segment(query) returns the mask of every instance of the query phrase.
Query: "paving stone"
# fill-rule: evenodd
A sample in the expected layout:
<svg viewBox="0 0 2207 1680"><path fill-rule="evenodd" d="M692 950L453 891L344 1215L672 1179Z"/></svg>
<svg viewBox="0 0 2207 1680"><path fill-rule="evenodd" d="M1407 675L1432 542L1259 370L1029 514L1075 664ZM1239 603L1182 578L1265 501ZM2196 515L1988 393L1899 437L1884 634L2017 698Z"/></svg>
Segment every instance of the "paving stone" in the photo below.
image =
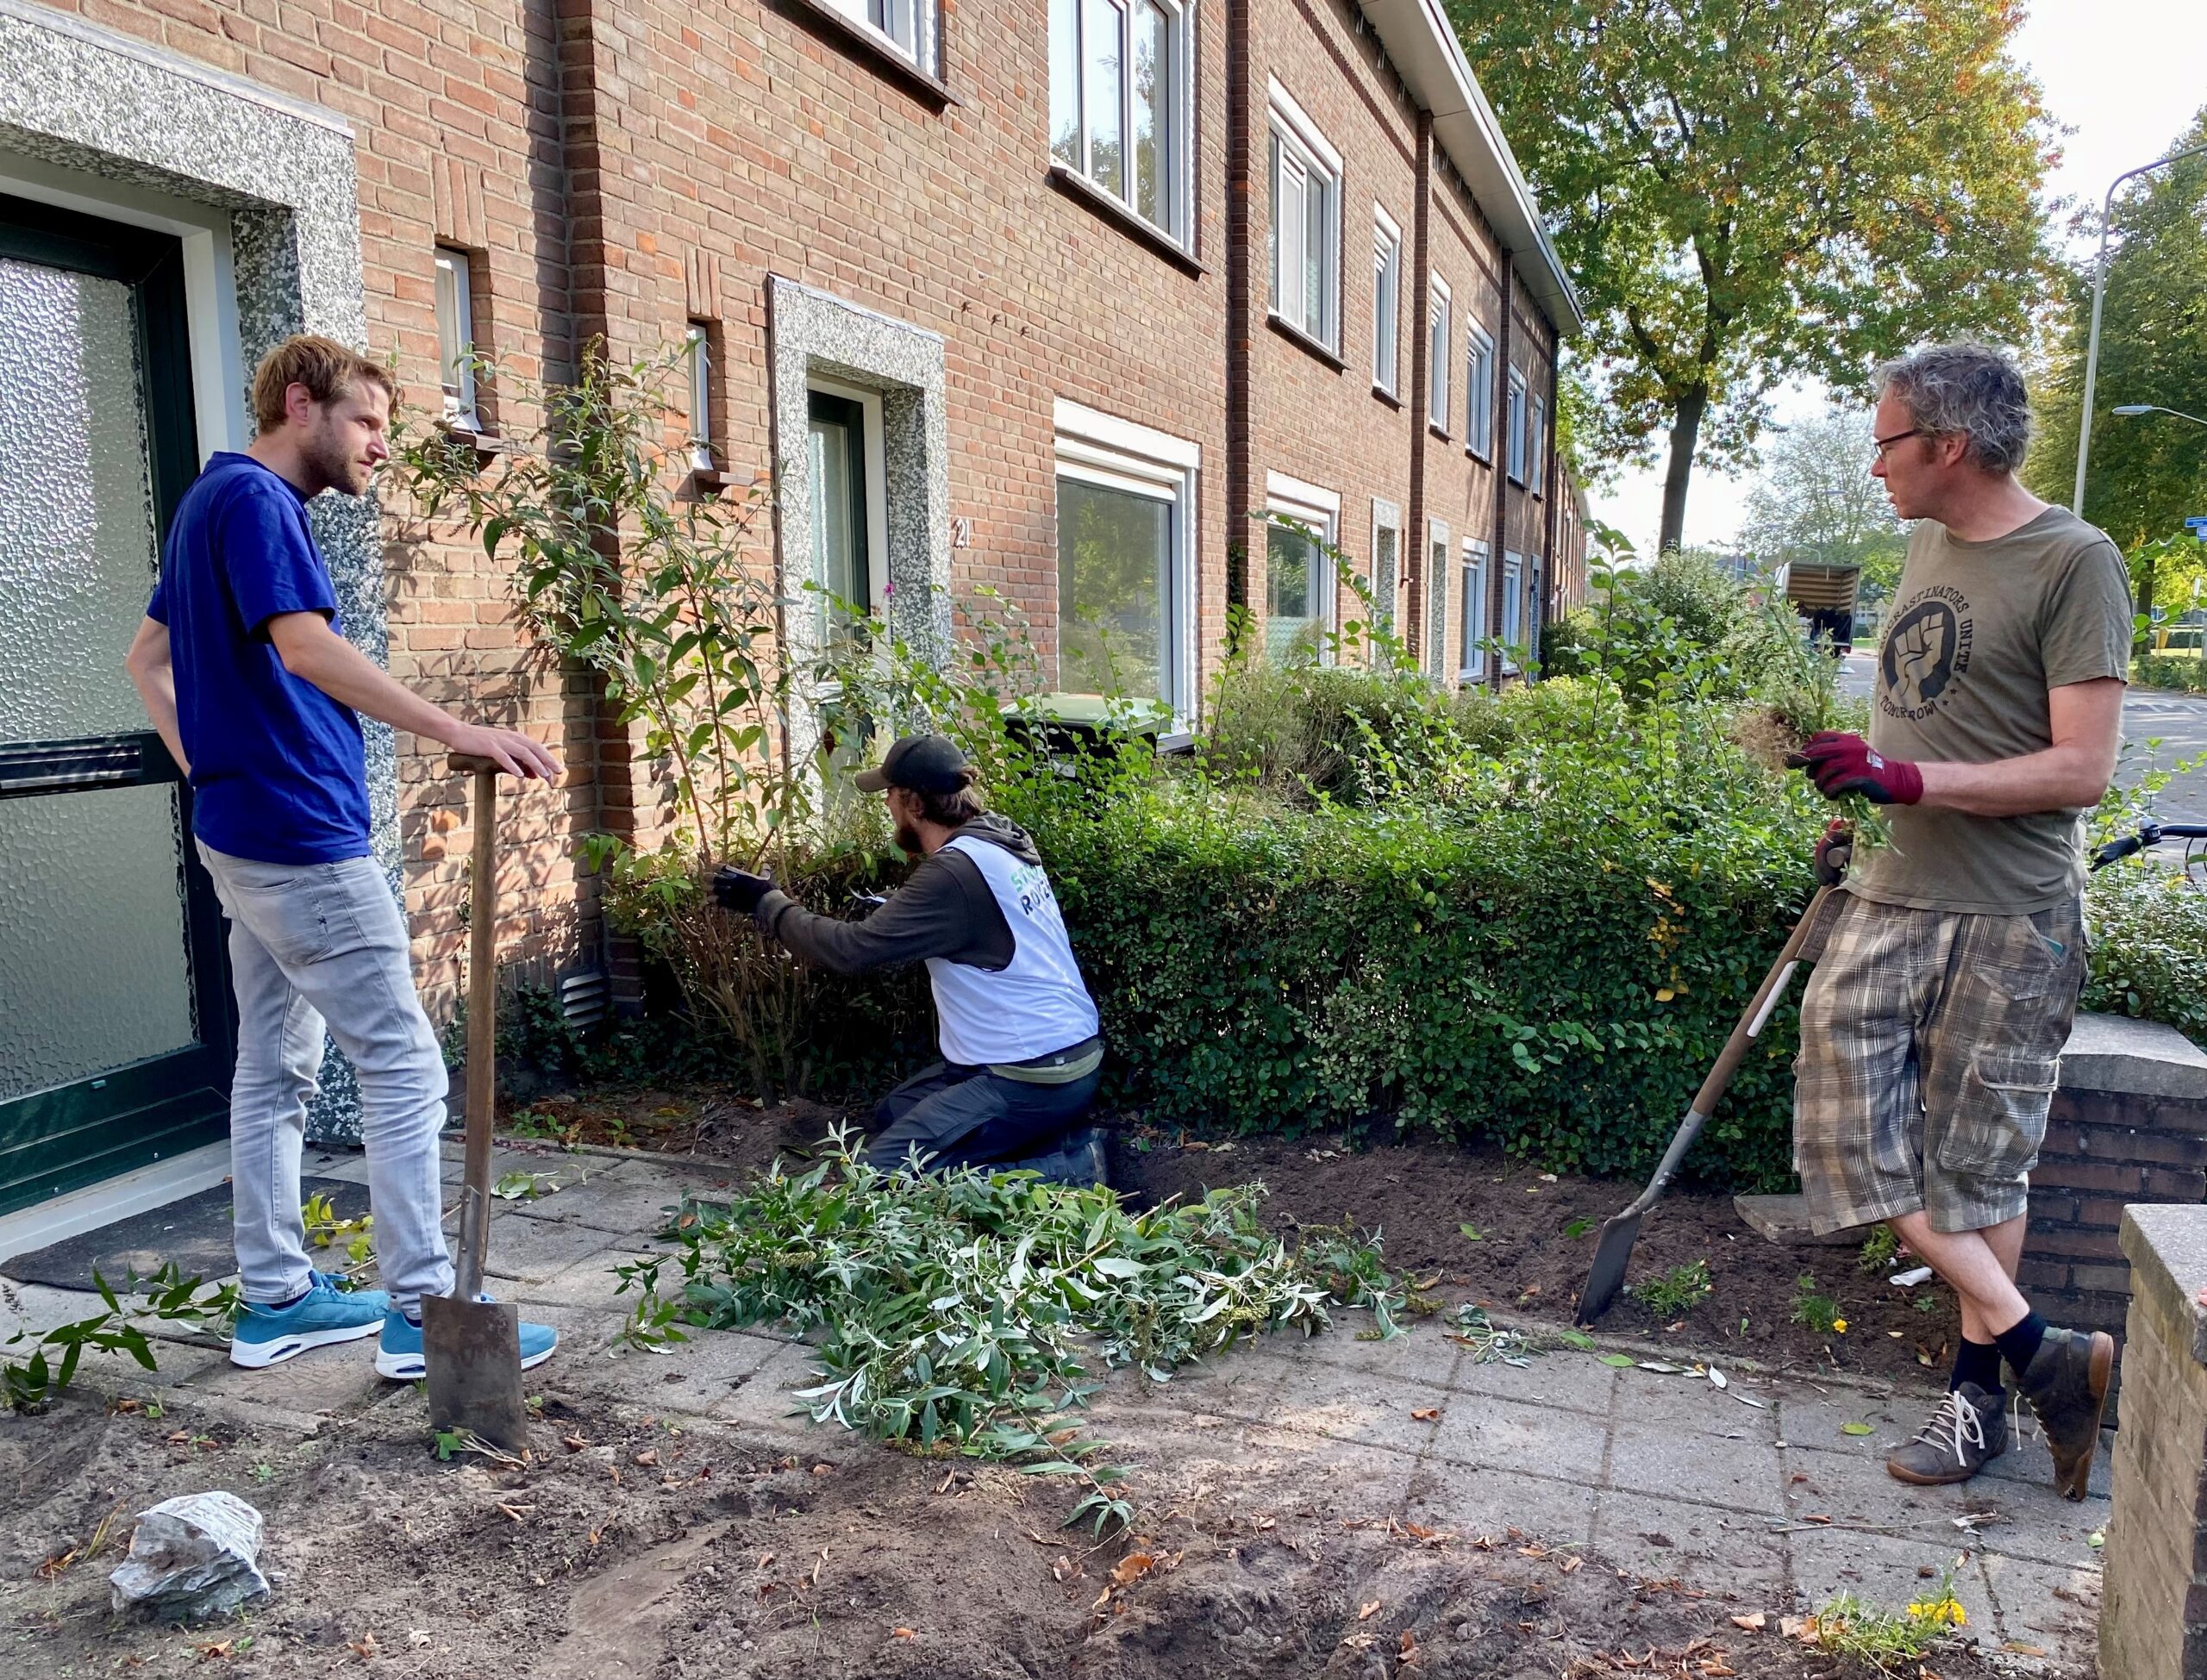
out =
<svg viewBox="0 0 2207 1680"><path fill-rule="evenodd" d="M1500 1535L1511 1527L1547 1544L1584 1546L1591 1532L1597 1491L1590 1483L1526 1475L1506 1470L1480 1469L1429 1457L1419 1464L1410 1489L1408 1519L1466 1536Z"/></svg>
<svg viewBox="0 0 2207 1680"><path fill-rule="evenodd" d="M1514 1366L1497 1360L1476 1361L1467 1351L1453 1372L1449 1385L1458 1390L1491 1395L1519 1402L1564 1408L1607 1421L1618 1373L1592 1354L1567 1350L1533 1357L1526 1366Z"/></svg>
<svg viewBox="0 0 2207 1680"><path fill-rule="evenodd" d="M1448 1383L1462 1351L1429 1322L1414 1322L1399 1336L1385 1341L1360 1340L1358 1333L1371 1328L1368 1315L1345 1313L1337 1315L1333 1327L1315 1336L1304 1337L1290 1333L1270 1340L1295 1349L1308 1360L1343 1368L1382 1372L1399 1381L1429 1383L1437 1389Z"/></svg>
<svg viewBox="0 0 2207 1680"><path fill-rule="evenodd" d="M1597 1484L1603 1468L1604 1429L1575 1414L1490 1396L1481 1396L1450 1405L1434 1431L1429 1458L1475 1467L1495 1468L1583 1482L1590 1490ZM1559 1427L1559 1419L1566 1419L1568 1427Z"/></svg>
<svg viewBox="0 0 2207 1680"><path fill-rule="evenodd" d="M2006 1639L2055 1651L2091 1653L2096 1646L2104 1579L2097 1563L2063 1567L1986 1553L1980 1558L1984 1573Z"/></svg>
<svg viewBox="0 0 2207 1680"><path fill-rule="evenodd" d="M1655 1579L1687 1578L1752 1599L1775 1603L1785 1589L1791 1560L1785 1536L1773 1532L1766 1516L1622 1490L1601 1491L1596 1502L1591 1546L1604 1559L1641 1577Z"/></svg>
<svg viewBox="0 0 2207 1680"><path fill-rule="evenodd" d="M1748 1406L1734 1396L1734 1390L1720 1390L1704 1377L1655 1373L1635 1369L1617 1370L1614 1415L1617 1420L1768 1444L1779 1438L1775 1390L1746 1378L1738 1379L1737 1391L1764 1402L1761 1407Z"/></svg>
<svg viewBox="0 0 2207 1680"><path fill-rule="evenodd" d="M540 1284L561 1271L606 1250L611 1240L605 1233L584 1226L561 1224L498 1214L493 1216L485 1271L491 1278Z"/></svg>
<svg viewBox="0 0 2207 1680"><path fill-rule="evenodd" d="M1790 1519L1798 1521L1815 1514L1841 1521L1874 1523L1929 1543L1943 1544L1952 1536L1958 1546L1968 1542L1953 1519L1988 1507L1990 1502L1970 1484L1923 1489L1897 1481L1885 1469L1884 1459L1890 1443L1866 1437L1868 1446L1825 1451L1791 1446L1784 1453L1783 1507Z"/></svg>
<svg viewBox="0 0 2207 1680"><path fill-rule="evenodd" d="M1291 1371L1272 1400L1272 1420L1283 1427L1417 1454L1430 1446L1451 1408L1478 1412L1502 1403L1485 1396L1457 1396L1431 1383L1404 1382L1353 1368L1316 1363L1314 1359ZM1440 1412L1441 1421L1420 1421L1413 1415L1422 1409Z"/></svg>
<svg viewBox="0 0 2207 1680"><path fill-rule="evenodd" d="M1101 1427L1137 1427L1155 1420L1182 1420L1192 1415L1218 1416L1253 1421L1269 1421L1277 1418L1280 1390L1289 1377L1290 1361L1261 1346L1216 1354L1175 1372L1169 1382L1160 1383L1129 1368L1110 1373L1086 1409Z"/></svg>
<svg viewBox="0 0 2207 1680"><path fill-rule="evenodd" d="M1790 1537L1798 1608L1816 1611L1836 1594L1844 1591L1878 1608L1895 1614L1935 1594L1942 1571L1955 1565L1965 1548L1961 1546L1935 1546L1858 1532L1798 1532ZM1970 1629L1995 1643L2003 1636L1985 1579L1973 1556L1955 1572L1954 1590L1966 1614Z"/></svg>
<svg viewBox="0 0 2207 1680"><path fill-rule="evenodd" d="M1776 1447L1747 1440L1729 1441L1671 1425L1621 1421L1613 1426L1609 1458L1609 1483L1614 1487L1660 1496L1672 1493L1691 1500L1774 1516L1786 1509L1780 1493L1785 1474Z"/></svg>
<svg viewBox="0 0 2207 1680"><path fill-rule="evenodd" d="M710 1415L766 1438L794 1441L816 1433L839 1436L844 1432L835 1426L815 1426L803 1412L791 1391L815 1385L816 1367L810 1350L798 1344L768 1348L767 1356L710 1408Z"/></svg>
<svg viewBox="0 0 2207 1680"><path fill-rule="evenodd" d="M2010 1450L1985 1467L1983 1477L1994 1482L2024 1483L2051 1490L2054 1474L2052 1458L2027 1408L2017 1421L2012 1418ZM2088 1481L2088 1506L2111 1497L2112 1470L2116 1432L2105 1429Z"/></svg>
<svg viewBox="0 0 2207 1680"><path fill-rule="evenodd" d="M1210 1431L1195 1430L1126 1442L1127 1463L1154 1463L1167 1452L1195 1452L1226 1484L1245 1488L1261 1503L1274 1502L1285 1524L1288 1515L1306 1514L1329 1521L1371 1520L1403 1515L1418 1461L1413 1454L1374 1446L1343 1442L1294 1429L1263 1425L1229 1423Z"/></svg>
<svg viewBox="0 0 2207 1680"><path fill-rule="evenodd" d="M781 1346L761 1339L702 1328L691 1333L691 1340L662 1356L624 1350L615 1361L614 1383L641 1403L716 1418L732 1415L733 1395L772 1365L776 1377L786 1372L778 1364Z"/></svg>
<svg viewBox="0 0 2207 1680"><path fill-rule="evenodd" d="M256 1369L239 1368L222 1358L192 1381L196 1392L222 1396L304 1414L343 1417L356 1415L374 1402L383 1384L374 1368L376 1339L371 1336L358 1341L314 1348L276 1365Z"/></svg>
<svg viewBox="0 0 2207 1680"><path fill-rule="evenodd" d="M504 1284L500 1292L518 1303L529 1306L563 1306L596 1310L624 1320L639 1294L633 1288L625 1295L615 1293L619 1284L616 1266L645 1257L641 1252L617 1246L602 1247L536 1281L515 1280Z"/></svg>

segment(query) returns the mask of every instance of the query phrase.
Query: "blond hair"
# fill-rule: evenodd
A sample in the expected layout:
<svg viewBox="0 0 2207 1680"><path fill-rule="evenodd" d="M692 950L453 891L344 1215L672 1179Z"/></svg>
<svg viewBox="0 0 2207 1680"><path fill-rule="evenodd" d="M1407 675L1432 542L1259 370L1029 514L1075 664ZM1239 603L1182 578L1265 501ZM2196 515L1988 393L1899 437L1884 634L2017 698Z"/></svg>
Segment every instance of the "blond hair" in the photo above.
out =
<svg viewBox="0 0 2207 1680"><path fill-rule="evenodd" d="M266 434L284 424L288 389L294 384L302 385L317 404L328 404L349 393L356 384L365 382L378 386L394 403L398 391L391 372L366 356L326 336L303 333L287 338L266 353L256 368L252 388L253 405L259 431Z"/></svg>

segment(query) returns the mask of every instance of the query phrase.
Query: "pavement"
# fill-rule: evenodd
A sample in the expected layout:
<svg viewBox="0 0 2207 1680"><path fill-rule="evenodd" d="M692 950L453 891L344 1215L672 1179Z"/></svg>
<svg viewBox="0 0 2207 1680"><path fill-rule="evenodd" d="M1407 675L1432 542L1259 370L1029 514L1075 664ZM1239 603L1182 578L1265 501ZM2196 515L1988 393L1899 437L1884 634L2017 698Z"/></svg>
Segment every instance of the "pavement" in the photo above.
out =
<svg viewBox="0 0 2207 1680"><path fill-rule="evenodd" d="M1094 1429L1157 1490L1259 1485L1280 1505L1353 1489L1360 1509L1469 1536L1518 1530L1552 1546L1581 1546L1616 1566L1781 1614L1814 1609L1839 1590L1896 1610L1921 1596L1950 1564L1972 1633L2023 1663L2091 1672L2101 1579L2094 1537L2106 1527L2111 1444L2096 1463L2091 1496L2073 1504L2054 1495L2044 1446L2030 1440L1965 1488L1910 1490L1885 1474L1882 1458L1927 1415L1936 1392L1725 1367L1723 1388L1679 1352L1601 1338L1596 1352L1558 1350L1517 1365L1484 1360L1429 1319L1389 1342L1358 1340L1360 1315L1309 1340L1268 1340L1191 1367L1165 1385L1122 1371L1106 1382L1092 1405ZM498 1208L490 1246L493 1291L562 1329L564 1361L589 1361L590 1382L667 1414L712 1418L765 1440L871 1451L789 1415L788 1390L805 1385L811 1365L803 1343L770 1333L705 1332L665 1358L605 1359L628 1302L615 1296L613 1266L652 1247L648 1234L684 1193L725 1194L725 1169L710 1163L609 1152L565 1153L501 1146L494 1169L552 1174L560 1189ZM156 1377L116 1359L89 1358L80 1382L143 1396L152 1388L278 1439L310 1434L379 1405L418 1402L374 1377L367 1343L316 1351L266 1371L232 1368L222 1350L169 1340ZM28 1286L0 1296L0 1331L84 1316L96 1296ZM311 1171L363 1178L357 1154L309 1160Z"/></svg>
<svg viewBox="0 0 2207 1680"><path fill-rule="evenodd" d="M2207 696L2134 688L2126 692L2123 711L2125 740L2134 747L2118 773L2123 785L2131 785L2149 769L2207 753ZM2207 767L2173 780L2155 799L2155 813L2163 821L2207 822ZM1839 678L1841 692L1859 698L1872 695L1875 676L1875 655L1858 651L1843 658ZM2162 849L2165 859L2173 862L2180 855L2173 843ZM2160 745L2149 749L2147 743L2158 740Z"/></svg>

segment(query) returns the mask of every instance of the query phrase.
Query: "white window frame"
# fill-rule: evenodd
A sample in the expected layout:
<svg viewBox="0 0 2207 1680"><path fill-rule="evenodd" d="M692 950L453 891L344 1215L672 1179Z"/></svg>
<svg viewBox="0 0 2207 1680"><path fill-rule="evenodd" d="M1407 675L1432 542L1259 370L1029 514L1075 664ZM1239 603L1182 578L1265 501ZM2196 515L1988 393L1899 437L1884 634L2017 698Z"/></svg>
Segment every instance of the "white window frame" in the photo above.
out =
<svg viewBox="0 0 2207 1680"><path fill-rule="evenodd" d="M1431 278L1428 348L1430 382L1429 420L1433 429L1445 438L1448 435L1450 403L1449 350L1453 341L1452 292L1447 282L1437 275Z"/></svg>
<svg viewBox="0 0 2207 1680"><path fill-rule="evenodd" d="M1398 397L1400 364L1401 229L1385 209L1374 203L1373 388L1391 398Z"/></svg>
<svg viewBox="0 0 2207 1680"><path fill-rule="evenodd" d="M445 422L456 429L473 433L483 432L475 370L464 358L476 348L472 295L472 258L464 249L440 245L435 247L433 292L439 335L440 371ZM456 365L445 359L447 328L460 354Z"/></svg>
<svg viewBox="0 0 2207 1680"><path fill-rule="evenodd" d="M690 413L689 459L693 471L710 472L716 469L713 453L712 407L712 367L709 327L705 322L692 318L689 322L685 351L685 370L689 387Z"/></svg>
<svg viewBox="0 0 2207 1680"><path fill-rule="evenodd" d="M1274 471L1266 474L1266 511L1292 519L1311 528L1325 545L1339 547L1341 493ZM1332 656L1328 637L1337 627L1339 581L1333 572L1330 560L1322 553L1319 562L1325 569L1322 578L1313 578L1313 587L1317 596L1318 659L1321 664L1331 663Z"/></svg>
<svg viewBox="0 0 2207 1680"><path fill-rule="evenodd" d="M862 411L867 499L868 609L878 615L886 603L888 576L887 494L885 446L881 392L816 374L807 377L806 388L855 402ZM816 578L814 581L824 586L826 579Z"/></svg>
<svg viewBox="0 0 2207 1680"><path fill-rule="evenodd" d="M1400 592L1404 567L1402 534L1402 513L1397 504L1375 497L1372 502L1372 531L1370 584L1374 598L1375 615L1391 633L1400 634L1395 629L1400 615ZM1383 595L1379 571L1379 534L1383 530L1393 534L1395 552L1391 575L1386 579Z"/></svg>
<svg viewBox="0 0 2207 1680"><path fill-rule="evenodd" d="M1528 384L1523 374L1513 367L1509 373L1505 421L1506 466L1510 480L1522 485L1525 484L1528 407Z"/></svg>
<svg viewBox="0 0 2207 1680"><path fill-rule="evenodd" d="M1072 59L1080 84L1072 96L1078 109L1077 141L1081 160L1078 166L1051 153L1052 166L1073 174L1185 251L1192 248L1195 101L1192 65L1195 47L1194 0L1154 0L1168 20L1170 84L1165 103L1168 119L1163 181L1165 220L1160 222L1136 208L1134 153L1135 139L1134 0L1109 0L1118 14L1121 38L1120 128L1125 190L1122 193L1091 173L1086 77L1088 0L1051 0L1048 24L1053 36L1069 22L1072 32Z"/></svg>
<svg viewBox="0 0 2207 1680"><path fill-rule="evenodd" d="M1269 219L1270 282L1269 312L1273 319L1338 356L1340 345L1343 162L1341 155L1276 78L1269 82L1270 151L1268 174L1272 203ZM1323 204L1328 225L1319 231L1316 242L1321 253L1319 306L1315 320L1304 293L1301 265L1297 263L1292 297L1283 284L1282 238L1283 177L1291 172L1304 187L1313 179L1324 184ZM1313 242L1307 224L1308 192L1298 195L1302 207L1296 215L1305 250Z"/></svg>
<svg viewBox="0 0 2207 1680"><path fill-rule="evenodd" d="M1468 323L1466 344L1466 452L1484 460L1492 460L1493 445L1494 339L1475 319Z"/></svg>
<svg viewBox="0 0 2207 1680"><path fill-rule="evenodd" d="M1429 521L1426 578L1426 619L1422 665L1436 683L1446 682L1447 633L1450 539L1449 527L1439 521Z"/></svg>
<svg viewBox="0 0 2207 1680"><path fill-rule="evenodd" d="M1460 568L1464 608L1459 639L1459 681L1482 681L1486 671L1485 619L1491 549L1488 543L1483 540L1466 539L1462 546Z"/></svg>
<svg viewBox="0 0 2207 1680"><path fill-rule="evenodd" d="M938 24L937 0L822 0L853 28L930 77L939 77Z"/></svg>
<svg viewBox="0 0 2207 1680"><path fill-rule="evenodd" d="M1547 445L1547 408L1545 397L1534 395L1529 397L1530 410L1529 423L1528 483L1533 495L1539 497L1544 494L1544 472Z"/></svg>
<svg viewBox="0 0 2207 1680"><path fill-rule="evenodd" d="M1523 616L1524 555L1505 550L1503 564L1503 601L1502 621L1497 634L1506 651L1522 640ZM1502 666L1504 674L1514 674L1518 669L1518 663L1504 652Z"/></svg>
<svg viewBox="0 0 2207 1680"><path fill-rule="evenodd" d="M1191 728L1197 711L1197 642L1196 614L1201 445L1061 397L1054 401L1055 475L1170 501L1172 504L1166 624L1160 637L1167 662L1167 696L1176 731Z"/></svg>

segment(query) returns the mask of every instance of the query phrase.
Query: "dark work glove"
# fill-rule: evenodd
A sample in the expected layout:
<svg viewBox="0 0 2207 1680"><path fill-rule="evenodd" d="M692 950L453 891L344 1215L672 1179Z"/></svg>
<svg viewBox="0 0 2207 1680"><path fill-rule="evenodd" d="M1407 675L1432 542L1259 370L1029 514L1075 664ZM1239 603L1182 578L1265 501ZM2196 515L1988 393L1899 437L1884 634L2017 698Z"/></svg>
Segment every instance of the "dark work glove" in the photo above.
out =
<svg viewBox="0 0 2207 1680"><path fill-rule="evenodd" d="M752 913L766 893L774 887L770 876L748 872L724 865L715 874L712 884L713 895L716 903L726 909L746 915Z"/></svg>
<svg viewBox="0 0 2207 1680"><path fill-rule="evenodd" d="M1814 862L1816 877L1820 886L1835 887L1842 884L1851 861L1853 831L1848 823L1834 820L1819 840L1815 849Z"/></svg>
<svg viewBox="0 0 2207 1680"><path fill-rule="evenodd" d="M1913 762L1880 757L1860 734L1827 730L1812 735L1803 749L1785 760L1789 767L1806 770L1821 793L1830 799L1857 793L1877 803L1915 804L1923 797L1922 772Z"/></svg>

